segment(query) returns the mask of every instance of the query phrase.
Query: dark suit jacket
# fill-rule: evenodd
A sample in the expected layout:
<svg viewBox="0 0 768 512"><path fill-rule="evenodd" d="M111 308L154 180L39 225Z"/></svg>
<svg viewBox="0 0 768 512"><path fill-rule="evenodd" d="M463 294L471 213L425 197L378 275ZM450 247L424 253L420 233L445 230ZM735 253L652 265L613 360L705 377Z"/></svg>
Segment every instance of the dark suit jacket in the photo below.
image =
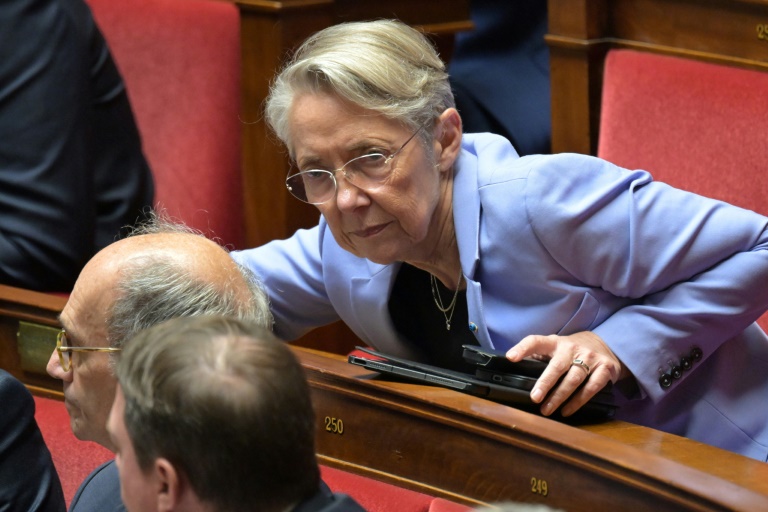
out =
<svg viewBox="0 0 768 512"><path fill-rule="evenodd" d="M113 459L103 464L91 473L81 485L71 503L69 512L126 512L120 497L119 473ZM350 497L342 494L334 494L323 484L316 495L298 505L292 512L365 512L365 510Z"/></svg>
<svg viewBox="0 0 768 512"><path fill-rule="evenodd" d="M32 396L22 383L3 370L0 370L0 510L32 512L63 512L66 507L61 485L49 451L44 441L34 417L35 406Z"/></svg>
<svg viewBox="0 0 768 512"><path fill-rule="evenodd" d="M360 506L357 502L347 495L338 493L332 493L325 483L321 482L321 489L311 498L304 501L294 508L292 512L365 512L365 509Z"/></svg>
<svg viewBox="0 0 768 512"><path fill-rule="evenodd" d="M118 469L113 459L99 466L85 479L78 489L70 504L69 512L125 512L126 509L121 499Z"/></svg>
<svg viewBox="0 0 768 512"><path fill-rule="evenodd" d="M547 0L471 0L471 17L475 26L474 30L458 34L449 67L450 79L458 108L463 120L465 133L491 132L507 137L521 156L538 153L549 153L551 145L551 125L549 51L544 38L547 31Z"/></svg>
<svg viewBox="0 0 768 512"><path fill-rule="evenodd" d="M95 252L115 240L123 226L134 223L144 207L153 204L153 183L123 82L86 4L81 0L1 0L0 5L0 283L47 291L69 291L83 266Z"/></svg>

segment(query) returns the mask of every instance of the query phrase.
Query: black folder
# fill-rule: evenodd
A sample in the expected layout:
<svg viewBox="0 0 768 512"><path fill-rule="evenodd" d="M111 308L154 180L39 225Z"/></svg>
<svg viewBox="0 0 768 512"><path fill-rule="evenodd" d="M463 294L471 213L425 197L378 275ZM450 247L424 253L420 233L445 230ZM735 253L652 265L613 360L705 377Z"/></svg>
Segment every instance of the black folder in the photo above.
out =
<svg viewBox="0 0 768 512"><path fill-rule="evenodd" d="M361 354L352 353L348 357L349 363L364 367L392 378L434 385L449 388L539 414L540 404L533 403L530 398L530 392L546 363L532 360L525 360L520 363L513 363L505 359L506 363L501 359L502 353L471 346L464 346L464 359L479 366L475 375L451 370L386 354L365 347L355 347ZM568 423L599 422L612 418L617 407L614 402L610 384L574 414L565 418L557 411L549 417Z"/></svg>

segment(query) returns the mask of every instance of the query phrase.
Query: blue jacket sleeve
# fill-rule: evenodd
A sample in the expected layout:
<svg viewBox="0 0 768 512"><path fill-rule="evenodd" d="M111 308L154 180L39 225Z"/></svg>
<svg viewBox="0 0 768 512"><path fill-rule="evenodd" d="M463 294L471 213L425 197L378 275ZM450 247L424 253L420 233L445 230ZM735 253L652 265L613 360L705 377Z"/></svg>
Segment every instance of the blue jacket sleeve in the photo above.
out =
<svg viewBox="0 0 768 512"><path fill-rule="evenodd" d="M257 248L241 251L232 251L232 256L236 261L253 271L263 283L270 296L271 310L275 318L274 331L283 340L294 340L314 328L337 321L339 317L329 299L323 274L322 257L323 236L326 231L326 222L321 219L320 225L308 230L298 230L290 239L274 241Z"/></svg>
<svg viewBox="0 0 768 512"><path fill-rule="evenodd" d="M638 379L642 389L659 398L664 395L658 384L659 361L675 361L690 349L692 341L702 349L705 358L714 353L719 346L743 331L768 308L768 219L756 213L655 182L648 172L623 170L597 159L561 157L534 171L537 175L528 181L527 206L535 232L550 253L571 274L583 282L617 296L632 299L627 306L615 312L594 329ZM562 180L562 173L578 173L578 179Z"/></svg>

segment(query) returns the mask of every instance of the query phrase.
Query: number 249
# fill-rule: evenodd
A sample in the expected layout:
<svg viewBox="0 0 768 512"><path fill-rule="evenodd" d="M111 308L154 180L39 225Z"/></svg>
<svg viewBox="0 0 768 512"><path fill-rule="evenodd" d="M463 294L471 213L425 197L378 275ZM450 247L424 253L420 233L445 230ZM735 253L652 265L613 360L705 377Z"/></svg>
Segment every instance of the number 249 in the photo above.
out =
<svg viewBox="0 0 768 512"><path fill-rule="evenodd" d="M531 487L531 492L538 494L542 496L547 496L548 492L548 488L547 481L545 480L534 477L532 477L530 481Z"/></svg>

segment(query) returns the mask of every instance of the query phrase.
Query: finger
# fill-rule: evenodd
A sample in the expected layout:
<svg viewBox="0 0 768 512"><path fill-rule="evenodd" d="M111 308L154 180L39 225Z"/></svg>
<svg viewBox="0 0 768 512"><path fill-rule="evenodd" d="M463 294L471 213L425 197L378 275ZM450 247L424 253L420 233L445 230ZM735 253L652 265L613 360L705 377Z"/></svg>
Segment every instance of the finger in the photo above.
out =
<svg viewBox="0 0 768 512"><path fill-rule="evenodd" d="M558 409L582 384L587 377L586 374L577 367L571 366L564 376L549 394L541 407L541 413L546 416L550 415Z"/></svg>
<svg viewBox="0 0 768 512"><path fill-rule="evenodd" d="M569 364L565 358L557 357L549 361L548 365L537 380L531 392L531 398L534 403L541 403L550 392L557 384L565 373L569 371Z"/></svg>
<svg viewBox="0 0 768 512"><path fill-rule="evenodd" d="M562 415L566 417L571 415L578 411L583 406L593 397L603 389L610 379L608 373L601 369L594 371L581 388L577 390L563 407L561 411Z"/></svg>
<svg viewBox="0 0 768 512"><path fill-rule="evenodd" d="M548 336L540 335L529 335L524 338L516 345L506 352L506 357L513 362L518 362L524 358L539 355L552 357L557 346L557 337L552 335Z"/></svg>

